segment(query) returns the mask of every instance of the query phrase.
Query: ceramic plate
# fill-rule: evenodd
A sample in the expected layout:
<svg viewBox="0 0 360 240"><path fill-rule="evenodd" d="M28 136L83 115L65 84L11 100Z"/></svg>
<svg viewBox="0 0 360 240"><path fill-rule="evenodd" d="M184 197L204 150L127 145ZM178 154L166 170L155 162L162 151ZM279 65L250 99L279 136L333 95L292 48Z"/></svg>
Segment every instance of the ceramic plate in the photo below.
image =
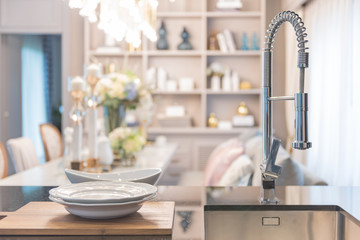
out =
<svg viewBox="0 0 360 240"><path fill-rule="evenodd" d="M88 173L74 170L70 169L65 169L66 174L71 183L78 183L92 181L118 181L137 182L141 182L150 184L154 185L157 181L161 173L161 168L151 168L149 169L143 169L130 171L126 172L116 173Z"/></svg>
<svg viewBox="0 0 360 240"><path fill-rule="evenodd" d="M59 198L67 202L86 203L117 203L140 200L149 196L157 192L157 188L152 185L144 183L121 182L109 181L102 181L98 182L87 182L75 184L69 184L60 186L49 191L50 195L54 197Z"/></svg>
<svg viewBox="0 0 360 240"><path fill-rule="evenodd" d="M138 211L142 206L144 202L155 198L156 194L154 194L142 200L128 202L124 203L114 203L92 204L87 204L67 202L62 200L62 199L51 196L49 198L53 201L60 204L64 205L66 210L70 213L77 216L90 219L109 219L113 218L122 217Z"/></svg>

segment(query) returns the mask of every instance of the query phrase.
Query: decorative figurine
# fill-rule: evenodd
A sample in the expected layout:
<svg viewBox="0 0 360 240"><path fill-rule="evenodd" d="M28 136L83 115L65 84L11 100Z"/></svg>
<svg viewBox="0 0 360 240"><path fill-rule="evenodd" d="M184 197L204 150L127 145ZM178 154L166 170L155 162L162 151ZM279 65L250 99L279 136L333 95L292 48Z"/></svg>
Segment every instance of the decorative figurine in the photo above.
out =
<svg viewBox="0 0 360 240"><path fill-rule="evenodd" d="M237 114L241 116L245 116L249 115L249 110L245 102L240 102L240 104L237 109Z"/></svg>
<svg viewBox="0 0 360 240"><path fill-rule="evenodd" d="M232 90L234 91L238 91L239 89L239 84L240 80L237 72L236 71L232 71L231 79L232 85Z"/></svg>
<svg viewBox="0 0 360 240"><path fill-rule="evenodd" d="M221 79L219 75L215 74L211 77L211 90L215 91L219 91L221 86Z"/></svg>
<svg viewBox="0 0 360 240"><path fill-rule="evenodd" d="M214 62L210 64L210 65L207 69L207 77L211 78L210 79L210 86L213 91L219 91L221 86L221 78L224 74L225 70L224 66L220 63L218 62Z"/></svg>
<svg viewBox="0 0 360 240"><path fill-rule="evenodd" d="M217 128L219 120L218 119L215 114L216 113L210 113L210 115L208 119L208 127L213 128Z"/></svg>
<svg viewBox="0 0 360 240"><path fill-rule="evenodd" d="M254 31L252 38L252 50L259 50L258 39L257 35Z"/></svg>
<svg viewBox="0 0 360 240"><path fill-rule="evenodd" d="M166 39L167 31L166 31L164 22L162 21L161 23L161 27L160 27L158 32L159 36L159 40L157 42L157 49L160 50L167 50L169 47L168 43Z"/></svg>
<svg viewBox="0 0 360 240"><path fill-rule="evenodd" d="M242 50L249 50L248 44L248 40L247 35L246 33L243 33L242 42Z"/></svg>
<svg viewBox="0 0 360 240"><path fill-rule="evenodd" d="M69 92L72 97L74 101L74 104L70 112L70 118L73 123L73 136L71 150L72 155L71 158L71 169L78 170L82 170L81 154L82 146L82 139L83 129L82 120L85 115L85 111L82 105L82 103L85 93L85 84L84 80L80 77L76 77L70 80L69 88Z"/></svg>
<svg viewBox="0 0 360 240"><path fill-rule="evenodd" d="M242 81L240 84L240 89L246 90L247 89L251 89L252 87L251 83L246 81Z"/></svg>
<svg viewBox="0 0 360 240"><path fill-rule="evenodd" d="M97 172L99 167L98 149L97 130L97 120L98 116L97 111L98 98L95 92L95 88L97 83L100 79L101 71L100 72L101 66L97 64L90 64L86 70L86 80L91 90L90 94L87 98L87 104L88 110L87 108L88 126L88 141L89 153L87 161L87 171L93 172Z"/></svg>
<svg viewBox="0 0 360 240"><path fill-rule="evenodd" d="M216 31L212 30L208 40L208 50L219 50L219 46L218 43L217 38L216 34L217 35Z"/></svg>
<svg viewBox="0 0 360 240"><path fill-rule="evenodd" d="M191 45L188 40L189 38L189 34L184 26L184 29L182 33L181 34L181 38L183 39L182 43L179 44L177 48L179 49L177 50L191 50L193 49Z"/></svg>
<svg viewBox="0 0 360 240"><path fill-rule="evenodd" d="M225 91L231 91L231 70L228 68L227 68L224 75L222 79L222 90Z"/></svg>

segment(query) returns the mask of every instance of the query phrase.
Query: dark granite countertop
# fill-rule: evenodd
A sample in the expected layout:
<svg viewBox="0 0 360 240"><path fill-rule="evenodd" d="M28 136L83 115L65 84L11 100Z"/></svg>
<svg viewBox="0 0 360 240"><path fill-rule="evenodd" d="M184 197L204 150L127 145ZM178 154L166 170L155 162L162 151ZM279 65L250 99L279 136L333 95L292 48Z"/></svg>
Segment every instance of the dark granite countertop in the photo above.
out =
<svg viewBox="0 0 360 240"><path fill-rule="evenodd" d="M297 186L279 187L276 188L276 195L280 201L279 206L262 206L258 200L260 193L260 187L191 187L169 186L159 186L157 200L176 201L175 217L173 233L173 239L204 239L204 207L212 209L220 208L225 209L234 208L234 206L242 207L242 210L249 209L267 209L271 210L302 209L321 206L326 210L336 209L337 206L346 211L356 219L360 221L360 187L337 187L321 186L301 187ZM0 186L0 211L4 212L15 211L24 205L31 201L50 201L48 191L53 187L15 186ZM227 204L225 208L220 207Z"/></svg>

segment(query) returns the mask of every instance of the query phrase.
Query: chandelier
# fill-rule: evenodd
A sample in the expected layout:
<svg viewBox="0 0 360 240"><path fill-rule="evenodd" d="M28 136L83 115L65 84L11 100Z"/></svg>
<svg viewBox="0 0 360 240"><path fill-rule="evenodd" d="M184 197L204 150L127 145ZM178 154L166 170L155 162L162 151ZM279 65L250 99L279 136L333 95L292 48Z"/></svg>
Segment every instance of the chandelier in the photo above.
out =
<svg viewBox="0 0 360 240"><path fill-rule="evenodd" d="M155 27L158 2L157 0L69 0L69 7L72 8L80 9L79 14L84 17L88 18L89 22L93 23L98 22L97 26L107 34L112 37L117 41L121 41L124 40L136 48L141 45L141 34L144 34L150 41L155 42L157 38Z"/></svg>

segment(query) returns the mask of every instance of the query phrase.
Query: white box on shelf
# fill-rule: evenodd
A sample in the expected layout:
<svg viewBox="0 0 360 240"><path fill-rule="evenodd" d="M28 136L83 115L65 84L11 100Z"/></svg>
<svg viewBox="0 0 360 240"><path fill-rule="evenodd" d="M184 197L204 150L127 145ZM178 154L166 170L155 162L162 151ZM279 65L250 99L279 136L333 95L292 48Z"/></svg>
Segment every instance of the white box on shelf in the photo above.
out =
<svg viewBox="0 0 360 240"><path fill-rule="evenodd" d="M166 116L160 114L156 117L158 118L158 123L160 127L167 127L171 128L176 127L190 127L192 126L191 121L191 117L189 116L183 116L175 117L177 116L172 117Z"/></svg>
<svg viewBox="0 0 360 240"><path fill-rule="evenodd" d="M166 107L165 112L165 116L170 117L181 117L185 116L185 110L184 106L178 105L174 105Z"/></svg>
<svg viewBox="0 0 360 240"><path fill-rule="evenodd" d="M193 78L185 77L179 79L179 90L182 91L193 91L194 89L194 82Z"/></svg>
<svg viewBox="0 0 360 240"><path fill-rule="evenodd" d="M233 129L232 128L232 126L231 121L228 121L223 120L219 121L218 125L218 129L225 130Z"/></svg>
<svg viewBox="0 0 360 240"><path fill-rule="evenodd" d="M232 123L234 127L250 127L255 125L255 120L253 115L248 115L244 116L236 115L237 116L233 116Z"/></svg>
<svg viewBox="0 0 360 240"><path fill-rule="evenodd" d="M216 7L219 9L225 10L232 9L241 9L243 5L241 1L239 0L218 0L216 4Z"/></svg>
<svg viewBox="0 0 360 240"><path fill-rule="evenodd" d="M166 85L166 90L169 91L176 91L177 89L177 84L176 80L167 80Z"/></svg>

